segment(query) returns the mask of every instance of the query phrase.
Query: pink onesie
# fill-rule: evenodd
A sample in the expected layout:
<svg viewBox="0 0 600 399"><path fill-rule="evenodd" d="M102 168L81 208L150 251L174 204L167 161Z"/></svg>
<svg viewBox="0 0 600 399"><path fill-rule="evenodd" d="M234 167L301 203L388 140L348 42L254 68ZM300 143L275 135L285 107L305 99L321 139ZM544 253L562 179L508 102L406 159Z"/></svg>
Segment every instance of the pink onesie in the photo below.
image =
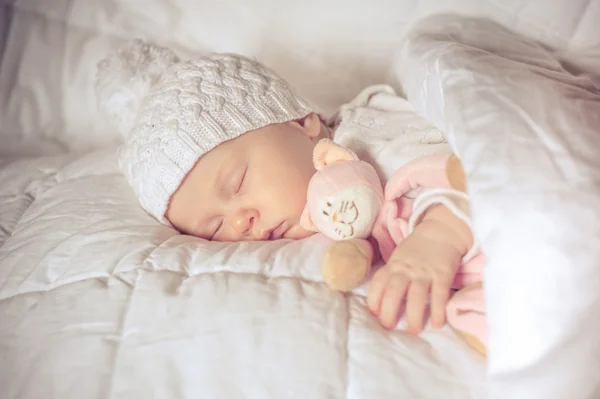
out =
<svg viewBox="0 0 600 399"><path fill-rule="evenodd" d="M425 211L433 205L442 204L471 226L467 194L451 188L446 176L446 165L450 154L435 154L421 157L402 166L386 183L384 203L382 210L374 226L372 234L378 243L383 259L387 261L397 244L407 236L420 221ZM452 327L475 337L485 346L487 345L487 329L485 321L485 306L483 292L481 285L473 289L465 290L460 289L468 285L481 282L481 273L485 260L476 243L464 257L452 287L461 290L453 295L447 306L447 320Z"/></svg>

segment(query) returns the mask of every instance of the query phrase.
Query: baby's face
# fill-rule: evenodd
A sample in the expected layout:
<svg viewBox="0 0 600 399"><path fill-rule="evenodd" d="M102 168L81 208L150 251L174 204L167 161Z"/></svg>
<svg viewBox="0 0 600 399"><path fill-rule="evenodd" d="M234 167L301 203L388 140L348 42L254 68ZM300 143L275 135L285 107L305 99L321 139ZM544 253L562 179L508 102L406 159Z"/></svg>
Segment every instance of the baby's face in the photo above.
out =
<svg viewBox="0 0 600 399"><path fill-rule="evenodd" d="M216 241L237 241L270 240L283 238L300 239L312 234L299 226L300 216L305 205L308 184L315 172L312 159L314 145L321 132L321 123L317 115L311 114L301 122L292 122L272 125L246 133L239 137L222 144L200 158L195 166L172 197L166 215L169 221L183 233Z"/></svg>

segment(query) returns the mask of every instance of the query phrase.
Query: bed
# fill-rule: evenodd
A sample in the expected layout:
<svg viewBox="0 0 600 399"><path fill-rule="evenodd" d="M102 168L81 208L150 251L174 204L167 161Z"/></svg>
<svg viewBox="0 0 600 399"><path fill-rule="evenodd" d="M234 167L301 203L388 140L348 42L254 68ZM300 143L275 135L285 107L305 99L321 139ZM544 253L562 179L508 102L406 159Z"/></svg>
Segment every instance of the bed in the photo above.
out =
<svg viewBox="0 0 600 399"><path fill-rule="evenodd" d="M600 395L598 337L600 302L598 291L600 250L589 243L600 235L596 221L600 214L600 165L593 150L600 147L600 33L598 1L418 1L332 2L151 0L146 1L16 0L0 7L0 398L344 398L592 398ZM305 240L258 243L207 243L160 225L140 209L116 166L115 149L120 139L97 114L93 90L94 64L112 47L139 35L174 48L183 59L211 51L234 51L255 57L276 69L324 113L330 113L369 84L387 82L402 91L422 115L448 133L451 144L464 161L472 193L475 231L490 261L486 274L491 337L489 364L447 328L415 337L402 333L403 321L392 331L383 330L365 308L365 285L348 294L332 293L322 282L318 263L328 241L318 234Z"/></svg>

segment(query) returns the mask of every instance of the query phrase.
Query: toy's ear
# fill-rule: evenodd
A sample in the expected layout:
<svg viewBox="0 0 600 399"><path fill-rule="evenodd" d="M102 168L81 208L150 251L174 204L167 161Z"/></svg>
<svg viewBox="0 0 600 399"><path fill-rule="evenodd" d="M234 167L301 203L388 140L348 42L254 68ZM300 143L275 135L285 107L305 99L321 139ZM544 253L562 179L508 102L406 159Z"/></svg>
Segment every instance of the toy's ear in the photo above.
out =
<svg viewBox="0 0 600 399"><path fill-rule="evenodd" d="M317 232L319 232L319 230L313 222L309 212L308 206L307 204L302 212L300 219L300 226L304 229L308 231Z"/></svg>
<svg viewBox="0 0 600 399"><path fill-rule="evenodd" d="M316 145L313 152L313 160L315 168L319 170L331 163L351 161L358 161L359 159L355 153L339 145L328 139L321 139Z"/></svg>
<svg viewBox="0 0 600 399"><path fill-rule="evenodd" d="M457 156L453 154L448 159L446 166L446 175L450 185L450 187L458 191L467 192L467 183L465 173L460 160Z"/></svg>

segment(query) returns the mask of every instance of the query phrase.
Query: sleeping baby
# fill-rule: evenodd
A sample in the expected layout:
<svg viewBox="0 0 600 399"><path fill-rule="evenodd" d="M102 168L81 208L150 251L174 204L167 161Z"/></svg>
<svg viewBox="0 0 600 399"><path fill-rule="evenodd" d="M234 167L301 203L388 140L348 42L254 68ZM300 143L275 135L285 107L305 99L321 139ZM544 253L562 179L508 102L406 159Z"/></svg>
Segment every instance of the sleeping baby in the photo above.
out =
<svg viewBox="0 0 600 399"><path fill-rule="evenodd" d="M397 96L389 86L374 86L364 91L353 101L345 106L327 123L274 72L258 62L238 55L214 54L192 61L180 61L170 50L137 40L111 54L99 64L96 89L100 107L110 122L127 137L119 153L120 166L144 209L159 221L189 235L216 241L302 239L314 233L301 226L300 219L306 204L308 183L316 172L313 162L313 149L320 139L331 138L373 165L383 181L406 162L425 155L451 152L443 135L412 111L408 102ZM395 247L388 260L375 274L368 293L368 307L384 327L393 328L400 318L404 301L409 332L417 334L424 328L426 305L430 300L431 322L434 327L443 327L452 283L463 259L474 247L467 211L469 205L449 206L447 195L426 191L411 193L417 199L426 197L428 205L419 211L418 222L407 237Z"/></svg>

